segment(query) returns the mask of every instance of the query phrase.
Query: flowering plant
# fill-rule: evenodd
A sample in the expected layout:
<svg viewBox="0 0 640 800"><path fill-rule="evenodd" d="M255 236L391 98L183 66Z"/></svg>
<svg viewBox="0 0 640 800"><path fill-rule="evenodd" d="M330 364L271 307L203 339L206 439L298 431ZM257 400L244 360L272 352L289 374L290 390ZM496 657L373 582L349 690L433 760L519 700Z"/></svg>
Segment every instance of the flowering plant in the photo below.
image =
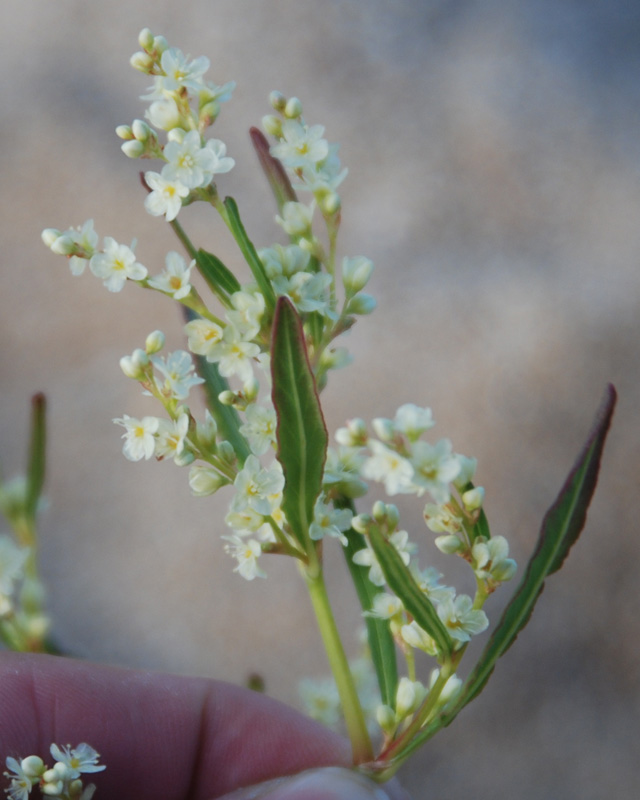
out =
<svg viewBox="0 0 640 800"><path fill-rule="evenodd" d="M219 185L235 164L222 140L205 136L234 90L234 83L214 84L204 78L210 64L205 57L191 59L145 28L131 65L152 78L145 117L116 129L128 157L160 161L162 168L143 172L146 211L169 222L186 254L168 252L163 270L153 276L137 259L134 249L106 235L101 242L91 219L78 228L44 230L41 237L54 253L67 257L73 276L89 270L113 293L131 284L170 296L183 308L187 349L164 354L165 336L157 330L120 362L122 371L162 407L162 416L120 417L124 456L133 461L155 458L186 466L192 493L201 498L223 490L231 496L223 546L243 579L266 578L266 554L294 558L307 586L334 679L324 687L305 682L302 690L311 713L332 724L342 717L352 744L354 765L381 782L392 776L413 751L447 724L482 690L496 663L527 622L547 577L559 569L584 524L616 398L609 386L593 429L558 497L544 519L538 543L516 591L476 663L463 678L457 673L470 641L490 626L484 607L492 593L517 574L506 538L492 535L484 509L484 490L476 481L477 460L456 453L449 438L429 439L435 423L430 409L407 403L390 419L351 419L329 439L319 397L332 372L350 362L348 351L336 341L376 305L365 290L374 266L365 255L337 257L342 205L338 190L347 173L320 125L307 124L300 101L275 92L270 95L272 112L250 136L275 198L285 242L258 250L248 234L234 198L220 196ZM35 517L44 474L44 399L35 400L30 467L21 496L4 487L0 500L19 542L7 539L0 580L0 636L16 649L48 649L42 602L35 603ZM409 532L401 528L398 507L378 499L357 512L369 482L382 484L387 495L408 494L426 498L424 518L439 551L463 558L472 573L473 596L456 591L433 567L420 567ZM325 585L324 548L342 549L362 608L366 632L366 661L348 663ZM244 285L220 258L193 243L178 218L183 208L196 202L210 204L229 229L252 276ZM197 385L203 388L208 406L203 418L196 419L188 400ZM417 676L420 652L433 660L427 676ZM12 786L23 780L24 765L12 760Z"/></svg>

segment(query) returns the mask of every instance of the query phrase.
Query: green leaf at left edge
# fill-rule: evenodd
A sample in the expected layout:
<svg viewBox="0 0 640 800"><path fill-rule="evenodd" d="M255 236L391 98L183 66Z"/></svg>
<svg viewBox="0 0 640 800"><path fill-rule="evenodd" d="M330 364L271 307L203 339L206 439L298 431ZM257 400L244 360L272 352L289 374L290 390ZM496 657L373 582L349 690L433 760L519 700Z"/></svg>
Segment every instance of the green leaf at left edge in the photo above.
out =
<svg viewBox="0 0 640 800"><path fill-rule="evenodd" d="M46 450L46 399L44 394L38 393L32 397L32 407L29 449L29 457L27 469L27 486L25 504L25 512L31 519L35 518L38 502L42 492L45 474Z"/></svg>
<svg viewBox="0 0 640 800"><path fill-rule="evenodd" d="M314 505L321 491L328 437L314 378L308 359L301 321L291 301L285 297L280 297L277 302L273 326L271 357L271 367L273 386L272 395L277 417L278 460L282 464L285 480L282 508L297 540L307 553L310 545L309 527L313 519Z"/></svg>
<svg viewBox="0 0 640 800"><path fill-rule="evenodd" d="M545 515L536 548L519 587L503 614L478 662L464 685L461 693L451 707L432 721L400 755L402 762L414 750L441 728L451 723L464 706L474 699L484 687L498 660L513 643L528 621L547 577L559 570L585 524L587 510L595 490L601 457L616 402L616 392L613 386L609 385L590 434L574 466L568 476L556 500Z"/></svg>

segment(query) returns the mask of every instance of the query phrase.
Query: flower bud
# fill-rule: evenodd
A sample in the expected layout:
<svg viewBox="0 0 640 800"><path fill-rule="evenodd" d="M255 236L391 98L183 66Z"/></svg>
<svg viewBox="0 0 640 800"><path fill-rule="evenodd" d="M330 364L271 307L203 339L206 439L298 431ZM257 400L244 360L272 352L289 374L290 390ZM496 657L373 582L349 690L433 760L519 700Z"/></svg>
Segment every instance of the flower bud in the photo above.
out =
<svg viewBox="0 0 640 800"><path fill-rule="evenodd" d="M132 122L131 128L133 135L135 139L143 143L145 143L149 137L151 131L147 123L139 119L137 119Z"/></svg>
<svg viewBox="0 0 640 800"><path fill-rule="evenodd" d="M282 123L279 117L272 115L267 115L262 118L262 125L266 133L275 137L280 138L282 135Z"/></svg>
<svg viewBox="0 0 640 800"><path fill-rule="evenodd" d="M387 509L386 505L383 501L379 500L374 503L372 510L372 514L373 518L376 522L381 523L386 522L386 513Z"/></svg>
<svg viewBox="0 0 640 800"><path fill-rule="evenodd" d="M466 510L472 512L482 507L485 492L483 487L476 487L467 491L462 494L462 500Z"/></svg>
<svg viewBox="0 0 640 800"><path fill-rule="evenodd" d="M151 31L148 27L144 27L140 32L138 36L138 43L143 50L148 51L153 50L154 41L154 37Z"/></svg>
<svg viewBox="0 0 640 800"><path fill-rule="evenodd" d="M56 229L52 228L47 228L42 231L41 236L42 240L47 247L51 248L55 241L62 236L62 232Z"/></svg>
<svg viewBox="0 0 640 800"><path fill-rule="evenodd" d="M510 558L506 558L497 564L491 571L491 577L498 582L505 582L512 579L516 573L517 567L516 561Z"/></svg>
<svg viewBox="0 0 640 800"><path fill-rule="evenodd" d="M373 296L365 293L360 293L351 298L347 306L347 313L358 315L367 315L373 312L377 306L377 302Z"/></svg>
<svg viewBox="0 0 640 800"><path fill-rule="evenodd" d="M121 146L121 149L127 157L132 158L138 158L143 155L145 148L144 144L138 140L134 139L134 140L124 142Z"/></svg>
<svg viewBox="0 0 640 800"><path fill-rule="evenodd" d="M234 449L230 442L224 440L220 442L217 449L218 455L221 459L229 464L234 464L236 460L236 454Z"/></svg>
<svg viewBox="0 0 640 800"><path fill-rule="evenodd" d="M29 778L40 777L44 771L44 762L40 757L33 755L23 758L20 764L21 768Z"/></svg>
<svg viewBox="0 0 640 800"><path fill-rule="evenodd" d="M225 390L218 395L218 399L222 405L228 406L232 406L235 402L236 397L235 393L231 390Z"/></svg>
<svg viewBox="0 0 640 800"><path fill-rule="evenodd" d="M386 504L386 518L387 524L391 531L395 530L399 522L399 510L397 506L393 504Z"/></svg>
<svg viewBox="0 0 640 800"><path fill-rule="evenodd" d="M338 369L348 365L352 360L352 356L345 347L336 347L334 348L328 348L323 351L320 360L320 364L323 369Z"/></svg>
<svg viewBox="0 0 640 800"><path fill-rule="evenodd" d="M435 544L442 553L447 554L454 554L463 550L464 545L457 535L453 534L448 535L443 535L435 538Z"/></svg>
<svg viewBox="0 0 640 800"><path fill-rule="evenodd" d="M69 234L64 233L56 239L50 247L53 252L57 254L66 256L71 255L77 250L77 244Z"/></svg>
<svg viewBox="0 0 640 800"><path fill-rule="evenodd" d="M119 362L120 367L125 376L132 379L139 380L142 376L141 370L139 368L133 361L132 356L123 356Z"/></svg>
<svg viewBox="0 0 640 800"><path fill-rule="evenodd" d="M56 797L61 795L64 785L62 780L58 780L54 782L48 782L40 784L40 791L45 795L52 796ZM52 770L47 771L52 773Z"/></svg>
<svg viewBox="0 0 640 800"><path fill-rule="evenodd" d="M200 108L199 115L200 121L205 123L205 125L210 125L218 118L220 111L220 104L215 99L206 103Z"/></svg>
<svg viewBox="0 0 640 800"><path fill-rule="evenodd" d="M198 444L200 448L214 452L216 448L217 424L215 420L207 408L205 412L205 422L196 424L196 436Z"/></svg>
<svg viewBox="0 0 640 800"><path fill-rule="evenodd" d="M165 341L165 335L159 330L155 330L146 337L145 344L145 350L148 355L152 355L160 351L164 347Z"/></svg>
<svg viewBox="0 0 640 800"><path fill-rule="evenodd" d="M149 358L146 352L140 348L136 348L133 352L131 357L133 364L141 370L148 366L149 362Z"/></svg>
<svg viewBox="0 0 640 800"><path fill-rule="evenodd" d="M193 463L195 459L195 456L193 452L187 449L183 449L181 453L174 455L174 463L178 466L187 466Z"/></svg>
<svg viewBox="0 0 640 800"><path fill-rule="evenodd" d="M406 677L402 677L399 682L396 694L396 714L398 719L402 719L409 714L413 713L419 706L426 693L425 687L418 681L412 681Z"/></svg>
<svg viewBox="0 0 640 800"><path fill-rule="evenodd" d="M302 105L300 99L293 97L286 101L283 113L284 113L284 116L290 119L295 119L299 118L302 114Z"/></svg>
<svg viewBox="0 0 640 800"><path fill-rule="evenodd" d="M199 497L208 496L214 494L219 488L228 483L228 480L219 473L211 466L198 464L191 467L189 474L189 483L192 494Z"/></svg>
<svg viewBox="0 0 640 800"><path fill-rule="evenodd" d="M153 58L145 52L135 52L130 59L130 65L137 70L148 74L152 69L154 62Z"/></svg>
<svg viewBox="0 0 640 800"><path fill-rule="evenodd" d="M167 41L164 36L155 36L153 42L153 51L160 55L166 51L169 46Z"/></svg>
<svg viewBox="0 0 640 800"><path fill-rule="evenodd" d="M369 528L373 521L370 515L364 514L360 514L354 516L351 521L351 527L357 532L361 534L366 534Z"/></svg>
<svg viewBox="0 0 640 800"><path fill-rule="evenodd" d="M115 132L118 137L124 140L131 140L135 138L132 129L130 125L120 125L116 127Z"/></svg>
<svg viewBox="0 0 640 800"><path fill-rule="evenodd" d="M396 435L396 430L392 420L385 418L374 418L372 421L372 425L376 434L381 441L386 442L392 442Z"/></svg>
<svg viewBox="0 0 640 800"><path fill-rule="evenodd" d="M437 647L435 641L414 621L409 624L401 626L401 637L409 646L423 651L430 655L435 655L437 651Z"/></svg>
<svg viewBox="0 0 640 800"><path fill-rule="evenodd" d="M269 101L272 107L277 111L283 111L286 105L287 101L286 97L281 93L277 91L272 91L269 96Z"/></svg>
<svg viewBox="0 0 640 800"><path fill-rule="evenodd" d="M329 191L324 194L322 198L317 198L321 209L324 214L331 215L336 214L341 208L341 198L335 191Z"/></svg>
<svg viewBox="0 0 640 800"><path fill-rule="evenodd" d="M362 256L358 256L350 258L344 257L342 267L342 279L346 291L351 294L355 294L363 289L368 282L373 272L374 265L370 259Z"/></svg>
<svg viewBox="0 0 640 800"><path fill-rule="evenodd" d="M376 719L384 733L390 734L394 731L396 726L395 713L391 707L387 705L379 705L376 710Z"/></svg>
<svg viewBox="0 0 640 800"><path fill-rule="evenodd" d="M186 133L183 129L179 127L175 127L168 131L167 136L168 141L173 142L180 144L182 143L185 137Z"/></svg>

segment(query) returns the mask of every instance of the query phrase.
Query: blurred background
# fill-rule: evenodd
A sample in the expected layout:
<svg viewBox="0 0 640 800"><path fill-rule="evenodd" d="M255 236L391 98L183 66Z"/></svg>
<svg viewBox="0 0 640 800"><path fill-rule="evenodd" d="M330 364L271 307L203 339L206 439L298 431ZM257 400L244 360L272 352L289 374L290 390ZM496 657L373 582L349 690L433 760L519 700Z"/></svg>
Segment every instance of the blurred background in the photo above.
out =
<svg viewBox="0 0 640 800"><path fill-rule="evenodd" d="M269 111L267 95L273 88L302 99L308 123L322 123L351 173L343 186L342 254L370 256L378 267L371 285L380 309L349 334L356 365L330 383L323 402L332 430L349 417L391 416L403 401L432 406L439 435L452 438L456 451L476 456L493 533L505 535L522 566L534 546L540 522L585 438L606 382L614 382L621 396L586 532L561 575L551 578L529 627L501 662L484 694L405 768L401 779L416 798L599 800L636 797L640 647L637 516L630 501L638 495L640 286L640 5L628 1L424 0L214 0L88 3L83 0L4 0L0 6L1 181L0 458L6 475L23 469L30 394L41 389L50 401L49 508L42 521L42 555L56 637L62 647L86 659L238 681L258 669L275 697L294 703L298 678L323 675L324 663L304 587L291 563L268 562L269 580L247 583L234 574L219 537L228 497L191 499L186 472L166 463L127 463L112 418L158 412L117 364L159 326L174 349L182 345L180 314L167 299L131 286L113 296L90 274L73 279L64 260L49 253L39 239L43 227L67 228L93 216L98 233L126 242L138 237L137 256L154 273L176 245L166 224L145 214L137 164L122 156L113 128L143 115L147 78L128 67L141 27L148 26L185 52L211 58L210 80L239 82L215 127L238 164L218 185L238 200L248 230L259 247L278 239L273 207L246 131ZM195 207L180 214L193 239L231 265L239 261L226 230L206 210ZM360 615L333 547L331 588L354 656ZM434 562L453 582L458 564L438 559L418 501L403 504L404 524L421 547L423 565ZM487 609L494 621L514 587L507 586Z"/></svg>

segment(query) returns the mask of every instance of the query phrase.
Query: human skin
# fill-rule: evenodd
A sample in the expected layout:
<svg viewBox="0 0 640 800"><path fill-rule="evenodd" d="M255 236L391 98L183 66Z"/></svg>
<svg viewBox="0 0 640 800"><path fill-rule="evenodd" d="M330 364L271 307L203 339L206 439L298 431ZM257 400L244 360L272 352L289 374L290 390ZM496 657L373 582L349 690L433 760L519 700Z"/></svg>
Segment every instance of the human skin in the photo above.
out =
<svg viewBox="0 0 640 800"><path fill-rule="evenodd" d="M50 743L74 746L85 741L100 753L100 762L107 765L106 771L85 777L98 785L96 798L127 800L211 800L245 787L319 767L350 766L350 747L342 738L286 706L262 695L222 682L101 666L60 657L0 652L0 758L39 755L47 761ZM307 794L301 790L295 797L321 798L316 790Z"/></svg>

